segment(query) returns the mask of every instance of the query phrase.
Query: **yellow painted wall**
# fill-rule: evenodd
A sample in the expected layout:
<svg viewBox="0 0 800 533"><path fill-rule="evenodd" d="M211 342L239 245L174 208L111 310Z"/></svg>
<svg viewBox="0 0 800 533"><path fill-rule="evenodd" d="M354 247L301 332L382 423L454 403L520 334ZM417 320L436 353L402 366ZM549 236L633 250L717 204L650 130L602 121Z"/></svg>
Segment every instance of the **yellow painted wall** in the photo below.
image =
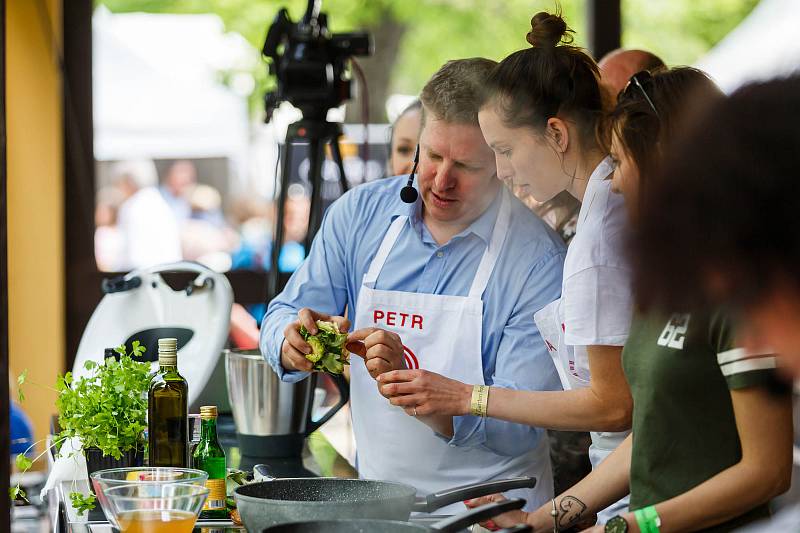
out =
<svg viewBox="0 0 800 533"><path fill-rule="evenodd" d="M29 380L51 387L65 366L64 323L63 161L61 81L50 37L45 32L37 0L6 0L7 129L8 135L8 283L10 376L16 376L27 367ZM44 437L49 427L50 414L55 413L55 392L29 384L25 388L26 398L23 407L33 420L37 439ZM46 0L51 25L60 36L61 6L60 0Z"/></svg>

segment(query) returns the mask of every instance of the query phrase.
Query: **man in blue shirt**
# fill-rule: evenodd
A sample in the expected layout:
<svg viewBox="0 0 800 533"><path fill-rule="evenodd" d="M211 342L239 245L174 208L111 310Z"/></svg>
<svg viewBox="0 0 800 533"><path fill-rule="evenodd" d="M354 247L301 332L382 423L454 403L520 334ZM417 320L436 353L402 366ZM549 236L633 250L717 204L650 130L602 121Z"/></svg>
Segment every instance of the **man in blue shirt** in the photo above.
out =
<svg viewBox="0 0 800 533"><path fill-rule="evenodd" d="M559 297L565 249L557 235L506 190L497 178L494 155L483 139L477 120L482 83L495 63L484 58L450 61L433 76L422 91L423 123L419 146L418 199L407 205L399 198L406 176L377 181L351 190L329 208L306 261L296 271L281 294L270 303L262 324L261 351L284 381L300 381L312 367L304 355L312 351L299 334L301 324L314 334L317 320L332 320L348 331L351 323L340 315L347 314L356 326L347 343L360 357L352 357L350 370L351 404L360 476L368 478L390 479L411 484L424 493L458 485L529 474L539 479L536 489L518 492L534 509L553 495L546 433L541 429L475 416L435 418L394 407L380 395L374 378L386 371L401 368L423 368L471 383L484 383L513 389L558 390L560 386L555 369L534 323L532 314Z"/></svg>

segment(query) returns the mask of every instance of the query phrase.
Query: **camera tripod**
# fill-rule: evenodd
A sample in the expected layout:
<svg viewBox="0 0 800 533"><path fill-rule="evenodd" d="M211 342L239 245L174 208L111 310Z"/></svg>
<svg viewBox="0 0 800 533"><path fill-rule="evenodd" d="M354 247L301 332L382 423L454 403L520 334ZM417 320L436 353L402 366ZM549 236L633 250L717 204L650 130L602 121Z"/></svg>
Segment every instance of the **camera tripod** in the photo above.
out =
<svg viewBox="0 0 800 533"><path fill-rule="evenodd" d="M271 266L268 278L268 300L274 298L283 289L279 268L280 254L284 244L284 219L292 168L292 154L294 145L307 142L309 149L308 153L310 165L308 178L311 189L311 200L308 227L304 241L305 253L309 254L313 239L320 227L325 208L321 193L322 185L322 166L325 159L325 145L330 144L333 159L339 170L339 179L342 195L349 189L338 139L342 136L342 129L340 124L317 119L302 119L289 125L286 136L284 147L275 238L271 252Z"/></svg>

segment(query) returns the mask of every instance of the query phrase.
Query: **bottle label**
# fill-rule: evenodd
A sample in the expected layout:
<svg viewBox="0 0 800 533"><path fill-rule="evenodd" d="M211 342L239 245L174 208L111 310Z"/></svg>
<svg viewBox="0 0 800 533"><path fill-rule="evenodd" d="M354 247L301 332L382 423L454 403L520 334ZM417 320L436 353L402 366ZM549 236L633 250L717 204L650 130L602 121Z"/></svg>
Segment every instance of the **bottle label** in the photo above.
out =
<svg viewBox="0 0 800 533"><path fill-rule="evenodd" d="M226 497L226 484L225 479L208 479L204 485L209 489L209 494L203 507L203 511L225 509L226 507L225 501Z"/></svg>

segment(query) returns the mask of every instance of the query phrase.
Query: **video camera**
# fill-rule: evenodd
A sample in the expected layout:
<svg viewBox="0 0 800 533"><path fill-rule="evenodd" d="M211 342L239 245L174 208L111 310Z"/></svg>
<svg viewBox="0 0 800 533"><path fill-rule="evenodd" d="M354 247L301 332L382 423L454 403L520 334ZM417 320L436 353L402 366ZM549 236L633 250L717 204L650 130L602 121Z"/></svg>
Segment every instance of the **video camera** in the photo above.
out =
<svg viewBox="0 0 800 533"><path fill-rule="evenodd" d="M309 0L305 15L298 23L292 23L285 7L279 11L268 31L262 51L263 55L271 59L268 72L277 78L277 90L265 94L265 105L268 122L277 106L283 101L287 101L302 111L305 119L324 120L329 109L339 106L351 97L350 87L351 81L346 74L346 61L353 56L368 56L371 52L370 35L365 32L332 34L328 31L327 14L319 12L322 0Z"/></svg>

